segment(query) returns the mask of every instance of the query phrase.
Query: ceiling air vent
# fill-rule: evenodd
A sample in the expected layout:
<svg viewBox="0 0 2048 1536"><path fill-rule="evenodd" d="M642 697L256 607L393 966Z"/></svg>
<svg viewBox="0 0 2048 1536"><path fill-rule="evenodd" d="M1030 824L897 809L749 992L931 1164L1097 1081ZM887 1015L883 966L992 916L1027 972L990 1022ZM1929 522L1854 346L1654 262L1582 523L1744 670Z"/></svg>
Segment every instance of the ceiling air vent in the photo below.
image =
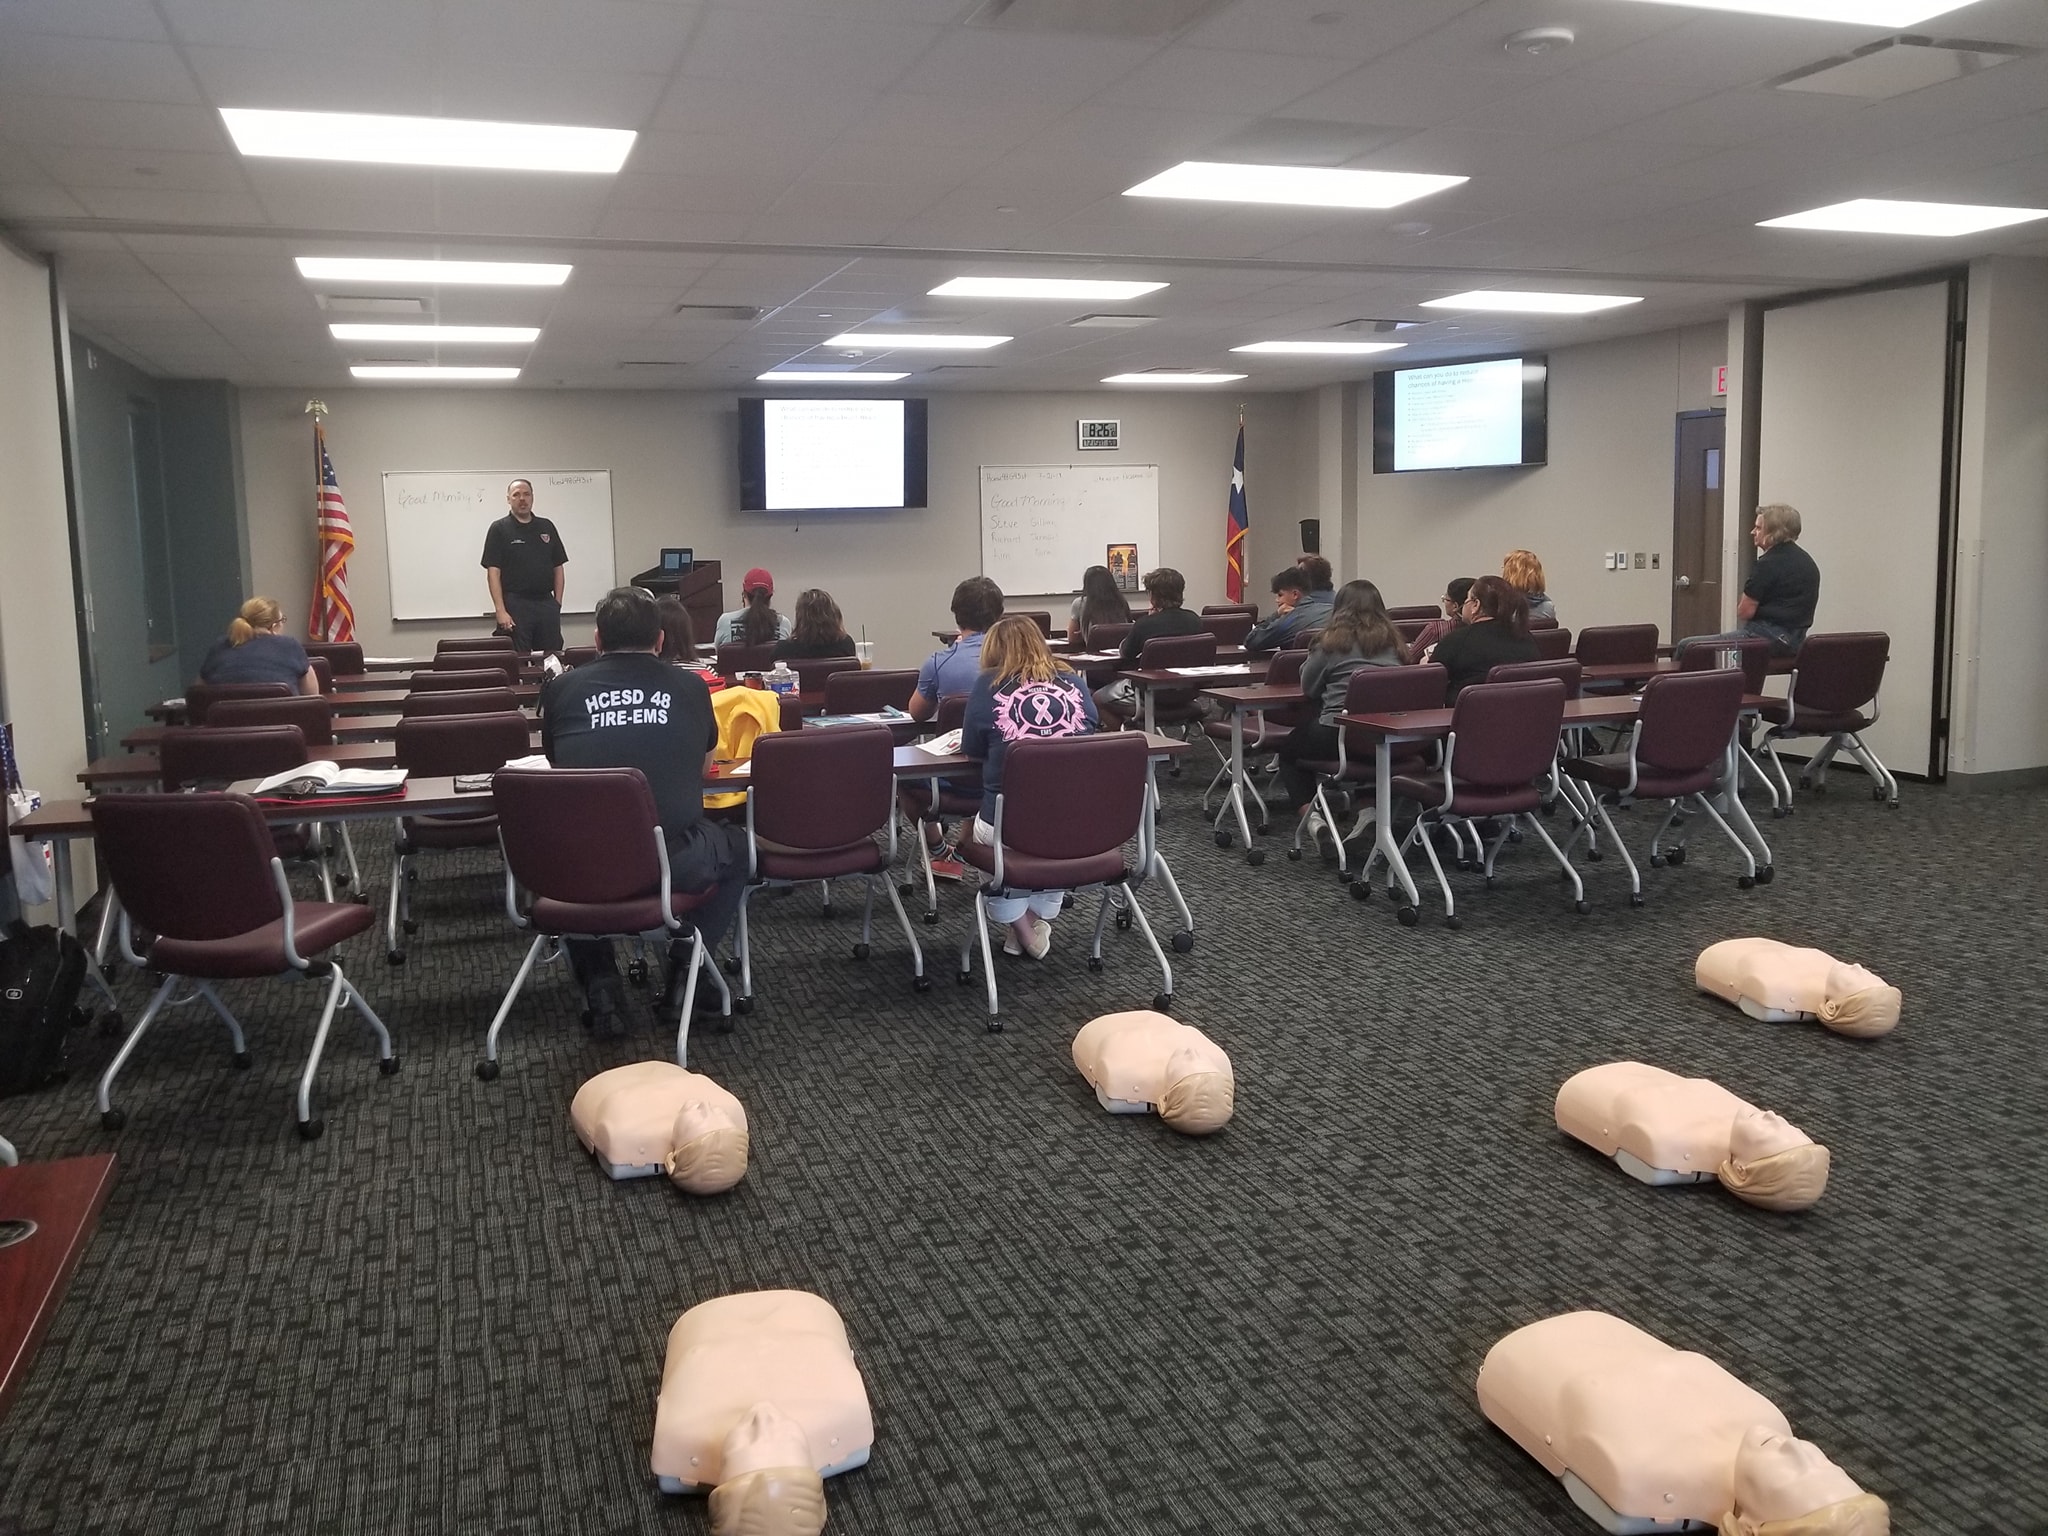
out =
<svg viewBox="0 0 2048 1536"><path fill-rule="evenodd" d="M1068 322L1070 326L1083 328L1128 329L1140 327L1156 322L1159 317L1151 315L1098 313L1086 315Z"/></svg>
<svg viewBox="0 0 2048 1536"><path fill-rule="evenodd" d="M1237 163L1340 167L1414 133L1414 129L1350 124L1268 116L1208 145L1202 158Z"/></svg>
<svg viewBox="0 0 2048 1536"><path fill-rule="evenodd" d="M686 303L678 303L671 312L675 317L688 320L708 320L750 322L760 319L769 312L763 308L744 305L714 305Z"/></svg>
<svg viewBox="0 0 2048 1536"><path fill-rule="evenodd" d="M2010 44L1901 35L1879 40L1850 52L1787 73L1765 83L1776 89L1871 99L1891 98L1971 75L2039 51Z"/></svg>
<svg viewBox="0 0 2048 1536"><path fill-rule="evenodd" d="M1336 324L1332 329L1353 332L1367 332L1384 335L1421 327L1429 322L1418 320L1404 320L1373 318L1356 318Z"/></svg>
<svg viewBox="0 0 2048 1536"><path fill-rule="evenodd" d="M1011 30L1041 32L1074 32L1134 38L1156 38L1169 36L1229 4L1231 0L983 0L965 18L970 25Z"/></svg>
<svg viewBox="0 0 2048 1536"><path fill-rule="evenodd" d="M316 301L322 309L333 313L375 315L414 314L426 313L427 306L421 298L411 297L333 294L316 295Z"/></svg>
<svg viewBox="0 0 2048 1536"><path fill-rule="evenodd" d="M686 362L663 360L622 360L615 365L619 370L642 370L687 368L694 365Z"/></svg>

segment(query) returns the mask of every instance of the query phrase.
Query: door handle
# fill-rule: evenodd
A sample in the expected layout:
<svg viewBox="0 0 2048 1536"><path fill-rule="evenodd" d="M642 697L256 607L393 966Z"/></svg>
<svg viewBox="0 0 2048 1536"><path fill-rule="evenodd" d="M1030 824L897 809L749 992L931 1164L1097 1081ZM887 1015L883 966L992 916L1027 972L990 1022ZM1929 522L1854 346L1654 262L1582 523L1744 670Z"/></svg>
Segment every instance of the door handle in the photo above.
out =
<svg viewBox="0 0 2048 1536"><path fill-rule="evenodd" d="M1680 589L1689 589L1692 585L1691 577L1682 575L1676 579L1676 586Z"/></svg>

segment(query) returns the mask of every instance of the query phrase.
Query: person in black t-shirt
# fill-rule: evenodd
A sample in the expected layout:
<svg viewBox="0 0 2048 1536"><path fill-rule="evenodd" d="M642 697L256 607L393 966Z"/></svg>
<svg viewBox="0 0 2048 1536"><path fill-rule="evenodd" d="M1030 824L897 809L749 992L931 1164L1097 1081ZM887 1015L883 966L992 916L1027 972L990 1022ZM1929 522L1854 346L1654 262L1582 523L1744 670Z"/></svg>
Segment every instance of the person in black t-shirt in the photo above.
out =
<svg viewBox="0 0 2048 1536"><path fill-rule="evenodd" d="M715 946L731 923L744 890L746 859L730 828L703 819L703 778L719 737L708 688L700 676L659 659L663 636L656 599L642 589L626 587L610 591L596 608L597 660L556 677L542 694L543 748L552 764L564 768L629 767L640 769L652 792L669 856L672 889L681 892L717 891L712 900L691 915L707 946ZM607 1036L619 1033L624 992L608 940L568 940L571 967L585 991L594 1031ZM686 940L671 944L669 1006L677 1004L690 952Z"/></svg>
<svg viewBox="0 0 2048 1536"><path fill-rule="evenodd" d="M567 556L557 529L549 520L533 514L534 496L531 481L518 477L507 486L508 514L489 526L480 562L485 571L498 627L511 633L522 649L557 652L564 648L560 619Z"/></svg>
<svg viewBox="0 0 2048 1536"><path fill-rule="evenodd" d="M1537 660L1537 648L1528 631L1528 606L1525 597L1500 576L1486 576L1475 579L1464 601L1461 627L1442 637L1429 659L1446 667L1449 674L1445 704L1452 704L1467 685L1483 682L1494 665Z"/></svg>
<svg viewBox="0 0 2048 1536"><path fill-rule="evenodd" d="M1759 508L1750 534L1759 554L1736 610L1743 634L1770 639L1775 655L1795 655L1813 621L1820 589L1820 575L1816 561L1797 544L1803 525L1798 511L1787 504L1771 504Z"/></svg>
<svg viewBox="0 0 2048 1536"><path fill-rule="evenodd" d="M1119 666L1128 668L1136 664L1148 639L1201 633L1205 629L1199 616L1184 609L1185 579L1177 570L1161 567L1148 572L1142 580L1151 602L1150 612L1137 620L1122 643ZM1135 685L1120 677L1094 694L1098 711L1125 725L1140 714Z"/></svg>

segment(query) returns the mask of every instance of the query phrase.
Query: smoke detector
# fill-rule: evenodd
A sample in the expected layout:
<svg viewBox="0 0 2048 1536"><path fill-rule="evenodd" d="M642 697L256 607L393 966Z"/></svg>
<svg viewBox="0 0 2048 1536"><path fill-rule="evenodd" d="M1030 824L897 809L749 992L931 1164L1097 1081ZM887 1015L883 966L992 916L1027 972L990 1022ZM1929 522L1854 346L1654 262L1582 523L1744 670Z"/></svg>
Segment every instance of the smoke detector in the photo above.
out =
<svg viewBox="0 0 2048 1536"><path fill-rule="evenodd" d="M1510 54L1535 57L1558 51L1570 46L1575 40L1575 34L1570 28L1559 26L1545 26L1525 29L1512 34L1503 41L1503 49Z"/></svg>

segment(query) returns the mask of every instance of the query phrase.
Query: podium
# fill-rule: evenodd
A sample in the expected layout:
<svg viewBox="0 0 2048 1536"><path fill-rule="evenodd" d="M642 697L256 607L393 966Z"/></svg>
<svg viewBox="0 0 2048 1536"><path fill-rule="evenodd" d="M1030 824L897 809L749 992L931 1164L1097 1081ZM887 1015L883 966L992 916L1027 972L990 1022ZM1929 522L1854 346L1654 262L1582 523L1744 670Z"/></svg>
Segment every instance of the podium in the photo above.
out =
<svg viewBox="0 0 2048 1536"><path fill-rule="evenodd" d="M672 573L658 566L634 575L630 582L659 596L673 594L681 599L690 617L696 638L701 645L711 643L718 620L726 610L723 594L721 563L717 561L698 561L688 572Z"/></svg>

